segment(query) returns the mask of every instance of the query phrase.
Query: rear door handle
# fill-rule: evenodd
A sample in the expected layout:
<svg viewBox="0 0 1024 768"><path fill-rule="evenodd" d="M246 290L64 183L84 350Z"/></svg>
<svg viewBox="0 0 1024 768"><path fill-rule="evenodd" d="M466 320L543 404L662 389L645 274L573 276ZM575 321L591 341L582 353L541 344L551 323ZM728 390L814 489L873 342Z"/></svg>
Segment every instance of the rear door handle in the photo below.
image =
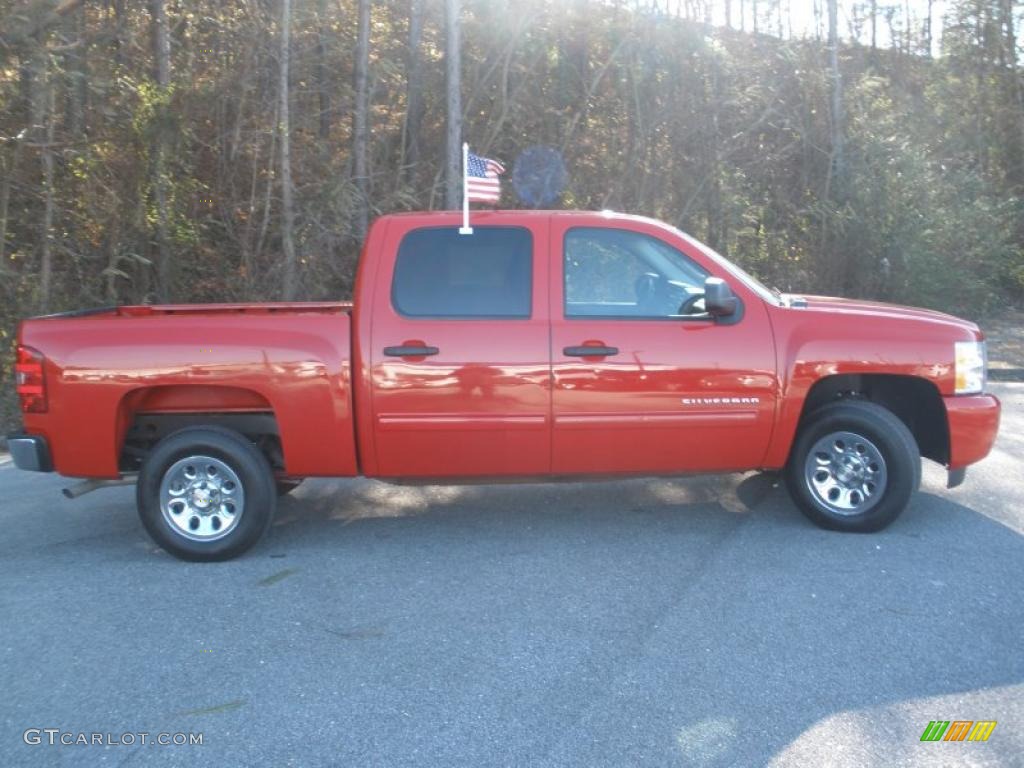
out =
<svg viewBox="0 0 1024 768"><path fill-rule="evenodd" d="M401 345L399 346L391 346L383 348L383 354L387 356L400 357L420 357L436 355L440 352L437 347L429 346Z"/></svg>
<svg viewBox="0 0 1024 768"><path fill-rule="evenodd" d="M615 347L605 346L585 346L568 346L563 349L563 354L567 356L584 357L593 357L617 355L619 353L619 349Z"/></svg>

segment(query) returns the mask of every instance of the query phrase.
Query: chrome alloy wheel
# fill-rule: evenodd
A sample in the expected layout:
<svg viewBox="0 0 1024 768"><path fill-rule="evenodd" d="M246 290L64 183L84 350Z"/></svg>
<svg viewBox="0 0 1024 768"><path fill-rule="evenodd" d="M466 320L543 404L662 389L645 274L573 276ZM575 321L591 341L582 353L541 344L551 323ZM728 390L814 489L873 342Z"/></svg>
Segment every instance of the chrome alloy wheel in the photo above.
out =
<svg viewBox="0 0 1024 768"><path fill-rule="evenodd" d="M885 460L875 444L863 436L848 431L837 431L825 435L814 444L807 456L804 468L805 482L813 497L830 512L846 516L862 514L876 505L885 493L887 479L887 469Z"/></svg>
<svg viewBox="0 0 1024 768"><path fill-rule="evenodd" d="M160 488L160 506L164 518L174 532L190 540L206 542L223 538L235 528L244 511L244 490L237 474L223 461L209 456L193 455L175 462L164 474Z"/></svg>

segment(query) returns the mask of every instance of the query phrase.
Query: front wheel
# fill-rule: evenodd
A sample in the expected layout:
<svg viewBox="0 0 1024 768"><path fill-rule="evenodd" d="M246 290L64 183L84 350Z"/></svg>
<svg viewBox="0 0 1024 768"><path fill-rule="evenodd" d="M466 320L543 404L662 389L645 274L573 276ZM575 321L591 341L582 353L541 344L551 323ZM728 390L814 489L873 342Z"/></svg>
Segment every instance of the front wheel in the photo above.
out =
<svg viewBox="0 0 1024 768"><path fill-rule="evenodd" d="M219 427L190 427L170 434L156 445L142 466L137 484L137 506L142 523L155 542L172 555L189 561L213 561L230 559L246 551L258 542L271 524L277 497L273 474L266 457L249 441L239 433Z"/></svg>
<svg viewBox="0 0 1024 768"><path fill-rule="evenodd" d="M920 483L921 467L919 447L905 424L890 411L874 403L857 400L844 400L823 406L810 415L800 432L785 470L786 484L792 498L806 516L821 527L847 532L872 532L886 527L904 510Z"/></svg>

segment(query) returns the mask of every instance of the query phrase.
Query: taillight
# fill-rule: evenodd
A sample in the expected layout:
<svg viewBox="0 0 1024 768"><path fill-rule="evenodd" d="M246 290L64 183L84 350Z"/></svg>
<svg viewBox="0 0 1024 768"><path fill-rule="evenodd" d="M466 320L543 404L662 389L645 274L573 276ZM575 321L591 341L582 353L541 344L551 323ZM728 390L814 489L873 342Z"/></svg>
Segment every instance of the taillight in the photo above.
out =
<svg viewBox="0 0 1024 768"><path fill-rule="evenodd" d="M15 367L16 390L19 397L22 413L45 413L47 409L47 403L43 365L44 357L41 353L30 347L18 345L17 350L17 355Z"/></svg>

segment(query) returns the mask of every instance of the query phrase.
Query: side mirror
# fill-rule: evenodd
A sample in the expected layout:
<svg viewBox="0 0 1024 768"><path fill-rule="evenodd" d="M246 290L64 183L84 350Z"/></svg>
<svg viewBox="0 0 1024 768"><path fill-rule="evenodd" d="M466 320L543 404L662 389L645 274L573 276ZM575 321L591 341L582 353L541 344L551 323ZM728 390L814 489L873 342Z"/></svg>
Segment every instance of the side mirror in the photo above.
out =
<svg viewBox="0 0 1024 768"><path fill-rule="evenodd" d="M736 313L738 301L728 284L720 278L714 277L708 277L705 282L705 311L713 317L727 317Z"/></svg>

